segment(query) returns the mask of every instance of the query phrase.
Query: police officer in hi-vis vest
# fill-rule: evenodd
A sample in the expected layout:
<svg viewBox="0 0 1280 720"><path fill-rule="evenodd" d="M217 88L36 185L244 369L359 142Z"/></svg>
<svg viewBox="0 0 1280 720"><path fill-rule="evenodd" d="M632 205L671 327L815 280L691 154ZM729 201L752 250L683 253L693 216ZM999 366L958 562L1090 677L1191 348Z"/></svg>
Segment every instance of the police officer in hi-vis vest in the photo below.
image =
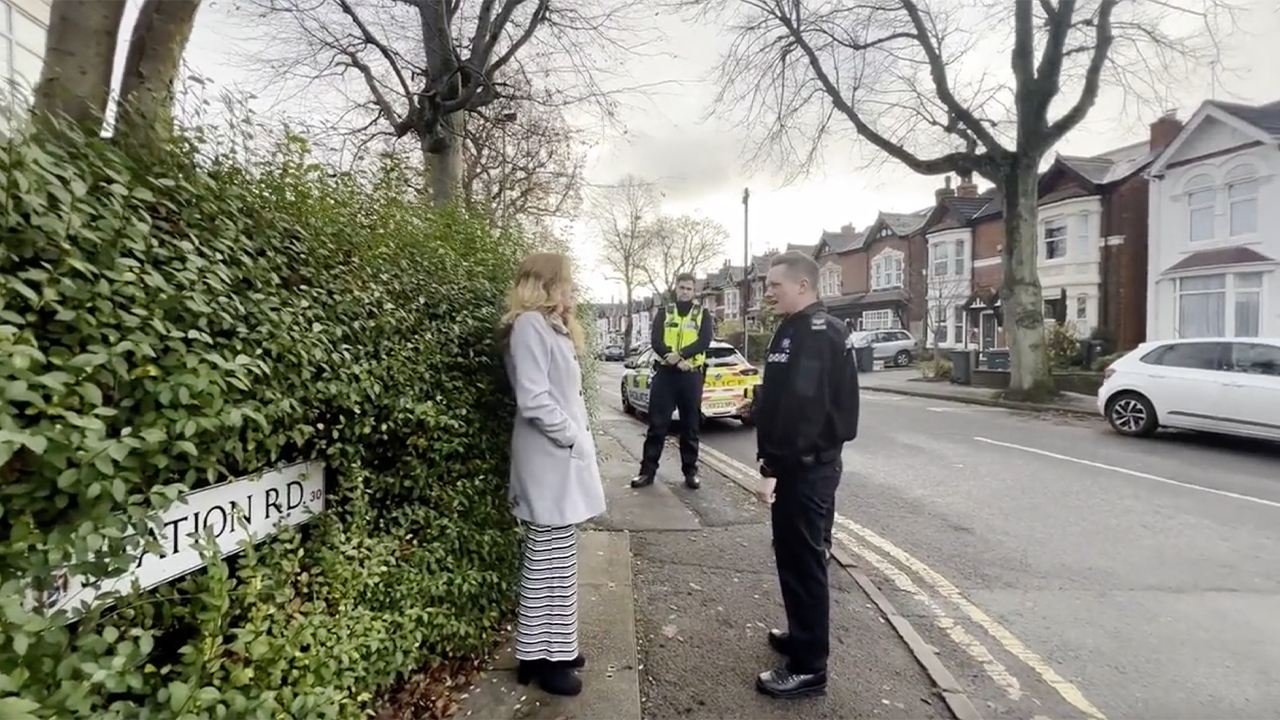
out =
<svg viewBox="0 0 1280 720"><path fill-rule="evenodd" d="M705 364L705 354L714 337L712 317L695 303L696 282L693 274L685 273L676 278L676 301L657 312L652 325L651 343L657 358L649 388L648 427L639 475L630 482L633 488L647 487L654 482L673 410L678 409L681 422L680 451L683 477L687 488L696 489L700 486L698 475L699 431Z"/></svg>

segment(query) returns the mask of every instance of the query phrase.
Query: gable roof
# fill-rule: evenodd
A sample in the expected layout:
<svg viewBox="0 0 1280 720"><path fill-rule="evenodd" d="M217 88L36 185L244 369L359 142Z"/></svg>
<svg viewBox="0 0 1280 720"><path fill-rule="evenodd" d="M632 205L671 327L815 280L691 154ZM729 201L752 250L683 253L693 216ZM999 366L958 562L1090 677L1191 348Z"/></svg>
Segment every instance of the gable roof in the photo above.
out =
<svg viewBox="0 0 1280 720"><path fill-rule="evenodd" d="M908 213L879 212L877 222L888 228L894 233L901 237L909 235L921 227L928 218L933 208L931 207Z"/></svg>
<svg viewBox="0 0 1280 720"><path fill-rule="evenodd" d="M840 254L857 250L862 248L866 240L866 233L857 231L847 225L839 231L823 231L820 240L819 249L825 247L824 255L828 252Z"/></svg>
<svg viewBox="0 0 1280 720"><path fill-rule="evenodd" d="M1245 122L1266 133L1273 139L1280 139L1280 100L1260 105L1250 105L1238 103L1209 100L1209 102L1231 115Z"/></svg>
<svg viewBox="0 0 1280 720"><path fill-rule="evenodd" d="M1058 154L1051 165L1040 177L1042 182L1058 170L1064 168L1070 170L1093 186L1102 186L1122 181L1142 170L1154 160L1157 153L1152 153L1150 139L1117 148L1094 156L1074 156Z"/></svg>
<svg viewBox="0 0 1280 720"><path fill-rule="evenodd" d="M1280 100L1259 105L1209 100L1202 103L1177 136L1153 161L1148 172L1153 177L1163 174L1166 166L1183 144L1207 118L1218 120L1265 144L1274 144L1280 142Z"/></svg>
<svg viewBox="0 0 1280 720"><path fill-rule="evenodd" d="M818 245L816 244L804 244L788 243L785 252L797 252L811 256L816 252Z"/></svg>

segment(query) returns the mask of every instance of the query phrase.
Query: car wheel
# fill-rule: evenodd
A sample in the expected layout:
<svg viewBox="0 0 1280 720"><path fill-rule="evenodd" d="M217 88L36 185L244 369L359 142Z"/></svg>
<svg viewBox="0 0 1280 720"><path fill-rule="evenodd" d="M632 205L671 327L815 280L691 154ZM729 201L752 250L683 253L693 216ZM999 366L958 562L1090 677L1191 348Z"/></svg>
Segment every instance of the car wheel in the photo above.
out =
<svg viewBox="0 0 1280 720"><path fill-rule="evenodd" d="M894 364L898 367L905 367L909 365L911 361L911 353L906 350L901 350L896 353L894 357Z"/></svg>
<svg viewBox="0 0 1280 720"><path fill-rule="evenodd" d="M1146 437L1152 435L1158 427L1158 420L1155 408L1147 397L1135 392L1122 392L1110 399L1106 407L1106 419L1113 429L1120 434L1133 437Z"/></svg>
<svg viewBox="0 0 1280 720"><path fill-rule="evenodd" d="M626 391L625 382L620 389L622 405L622 409L625 414L631 415L635 414L636 411L630 402Z"/></svg>

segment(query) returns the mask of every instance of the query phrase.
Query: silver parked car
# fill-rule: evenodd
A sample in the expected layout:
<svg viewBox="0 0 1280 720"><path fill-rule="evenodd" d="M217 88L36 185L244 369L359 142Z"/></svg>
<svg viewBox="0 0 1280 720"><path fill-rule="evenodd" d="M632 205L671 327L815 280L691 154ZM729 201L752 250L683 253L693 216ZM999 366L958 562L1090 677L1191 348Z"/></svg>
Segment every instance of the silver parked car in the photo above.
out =
<svg viewBox="0 0 1280 720"><path fill-rule="evenodd" d="M874 359L884 361L886 365L905 367L911 364L917 346L916 341L908 331L897 329L890 330L860 331L851 334L850 341L853 347L872 347Z"/></svg>

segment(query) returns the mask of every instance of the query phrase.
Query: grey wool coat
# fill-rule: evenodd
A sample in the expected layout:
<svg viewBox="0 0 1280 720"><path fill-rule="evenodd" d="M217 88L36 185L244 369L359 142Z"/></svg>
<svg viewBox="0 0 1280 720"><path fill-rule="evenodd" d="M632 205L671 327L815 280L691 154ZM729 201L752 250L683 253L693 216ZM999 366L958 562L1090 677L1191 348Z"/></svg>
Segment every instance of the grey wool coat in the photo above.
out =
<svg viewBox="0 0 1280 720"><path fill-rule="evenodd" d="M603 513L606 508L594 441L588 426L588 417L581 382L581 372L572 342L563 326L537 311L520 314L513 323L507 348L506 367L514 391L517 408L511 442L509 501L514 515L521 520L538 525L563 526L578 524Z"/></svg>

